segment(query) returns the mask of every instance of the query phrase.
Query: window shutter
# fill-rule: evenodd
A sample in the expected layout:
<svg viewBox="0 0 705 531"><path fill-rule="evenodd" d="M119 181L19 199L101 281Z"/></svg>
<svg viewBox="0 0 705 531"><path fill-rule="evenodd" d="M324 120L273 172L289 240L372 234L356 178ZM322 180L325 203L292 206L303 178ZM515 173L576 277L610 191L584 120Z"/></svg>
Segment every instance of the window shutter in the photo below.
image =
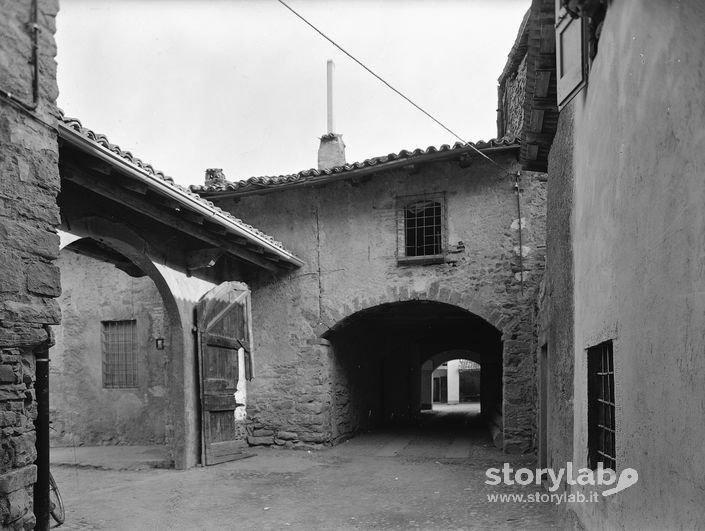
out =
<svg viewBox="0 0 705 531"><path fill-rule="evenodd" d="M557 101L559 110L568 103L577 92L585 85L587 78L586 41L585 37L586 33L586 18L573 18L561 4L561 0L556 0L556 61L557 83Z"/></svg>

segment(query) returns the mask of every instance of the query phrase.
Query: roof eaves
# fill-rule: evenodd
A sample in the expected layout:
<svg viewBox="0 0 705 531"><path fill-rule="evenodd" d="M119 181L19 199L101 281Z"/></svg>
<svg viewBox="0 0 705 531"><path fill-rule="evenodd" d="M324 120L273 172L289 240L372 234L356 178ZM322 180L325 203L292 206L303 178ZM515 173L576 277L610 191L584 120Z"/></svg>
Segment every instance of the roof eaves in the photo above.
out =
<svg viewBox="0 0 705 531"><path fill-rule="evenodd" d="M521 133L521 142L520 161L523 168L529 170L547 172L548 156L557 128L558 116L556 85L556 66L554 33L545 34L541 28L553 28L555 23L555 6L550 0L532 0L531 14L528 26L527 57L527 66L524 104L524 116L531 116L534 109L542 110L543 118L541 129L537 131L531 131L529 122L525 120ZM550 72L548 90L544 96L536 93L538 71Z"/></svg>
<svg viewBox="0 0 705 531"><path fill-rule="evenodd" d="M79 149L95 156L138 179L154 190L169 196L186 207L196 211L212 222L264 249L286 262L297 267L303 266L304 262L284 248L282 244L264 233L221 209L192 191L177 184L169 177L149 164L143 162L128 151L124 151L118 146L110 143L105 135L96 133L84 127L78 119L66 118L62 113L58 126L59 137Z"/></svg>
<svg viewBox="0 0 705 531"><path fill-rule="evenodd" d="M499 86L503 85L507 78L513 75L517 70L528 49L529 34L531 13L531 6L525 14L523 18L515 41L508 55L507 61L501 74L498 80Z"/></svg>
<svg viewBox="0 0 705 531"><path fill-rule="evenodd" d="M347 178L386 171L402 166L444 159L469 154L475 154L478 150L484 153L520 148L519 139L508 136L503 138L477 142L471 145L457 142L452 146L445 144L438 147L430 146L426 149L418 148L412 151L406 150L377 157L324 170L311 169L288 175L254 177L241 181L224 181L214 184L191 186L192 191L211 196L224 197L234 195L249 195L307 185L314 185Z"/></svg>

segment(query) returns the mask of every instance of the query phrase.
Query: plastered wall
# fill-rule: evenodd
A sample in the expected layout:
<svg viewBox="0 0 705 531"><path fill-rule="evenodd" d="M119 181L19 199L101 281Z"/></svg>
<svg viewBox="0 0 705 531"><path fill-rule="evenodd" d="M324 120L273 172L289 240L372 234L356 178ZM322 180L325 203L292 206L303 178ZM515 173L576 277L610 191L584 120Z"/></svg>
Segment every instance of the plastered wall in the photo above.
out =
<svg viewBox="0 0 705 531"><path fill-rule="evenodd" d="M693 529L702 526L705 516L701 493L705 487L705 455L702 450L705 433L705 403L702 398L705 387L705 270L702 265L705 254L705 187L703 177L705 165L705 61L705 6L697 0L674 1L610 2L595 59L587 87L574 101L574 210L572 220L575 285L573 460L585 464L587 447L586 374L586 348L611 338L614 345L618 469L629 467L638 470L639 483L596 504L577 504L574 509L585 526L591 529Z"/></svg>
<svg viewBox="0 0 705 531"><path fill-rule="evenodd" d="M168 392L172 338L169 322L160 294L150 277L133 278L110 264L72 252L69 248L63 250L58 261L62 274L63 293L59 300L64 317L61 325L55 329L57 343L52 352L51 382L52 394L53 442L60 445L123 444L166 444L169 425ZM135 339L137 366L137 387L130 389L110 389L103 386L102 321L136 320ZM164 339L165 350L156 349L156 338Z"/></svg>

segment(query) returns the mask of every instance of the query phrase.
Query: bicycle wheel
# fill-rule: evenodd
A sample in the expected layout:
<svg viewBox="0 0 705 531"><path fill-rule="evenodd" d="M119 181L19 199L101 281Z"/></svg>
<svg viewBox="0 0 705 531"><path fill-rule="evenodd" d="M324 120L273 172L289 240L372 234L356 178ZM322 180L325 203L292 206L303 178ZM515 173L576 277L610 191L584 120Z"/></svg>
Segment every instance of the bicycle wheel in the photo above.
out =
<svg viewBox="0 0 705 531"><path fill-rule="evenodd" d="M57 485L51 473L49 475L50 490L49 494L50 500L50 513L52 517L57 523L57 527L64 523L65 519L65 512L63 502Z"/></svg>

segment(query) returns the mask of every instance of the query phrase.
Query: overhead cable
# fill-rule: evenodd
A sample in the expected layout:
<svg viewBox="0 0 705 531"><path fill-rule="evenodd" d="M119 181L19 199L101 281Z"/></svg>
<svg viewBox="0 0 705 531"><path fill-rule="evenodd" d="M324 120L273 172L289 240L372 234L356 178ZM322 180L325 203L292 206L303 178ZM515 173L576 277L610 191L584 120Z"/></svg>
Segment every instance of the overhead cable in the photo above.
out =
<svg viewBox="0 0 705 531"><path fill-rule="evenodd" d="M464 144L467 145L487 160L504 170L504 168L484 153L475 147L472 143L468 142L428 112L413 101L403 93L397 89L355 57L303 16L291 7L283 0L276 0L282 5L315 31L324 38L386 86L444 129Z"/></svg>

